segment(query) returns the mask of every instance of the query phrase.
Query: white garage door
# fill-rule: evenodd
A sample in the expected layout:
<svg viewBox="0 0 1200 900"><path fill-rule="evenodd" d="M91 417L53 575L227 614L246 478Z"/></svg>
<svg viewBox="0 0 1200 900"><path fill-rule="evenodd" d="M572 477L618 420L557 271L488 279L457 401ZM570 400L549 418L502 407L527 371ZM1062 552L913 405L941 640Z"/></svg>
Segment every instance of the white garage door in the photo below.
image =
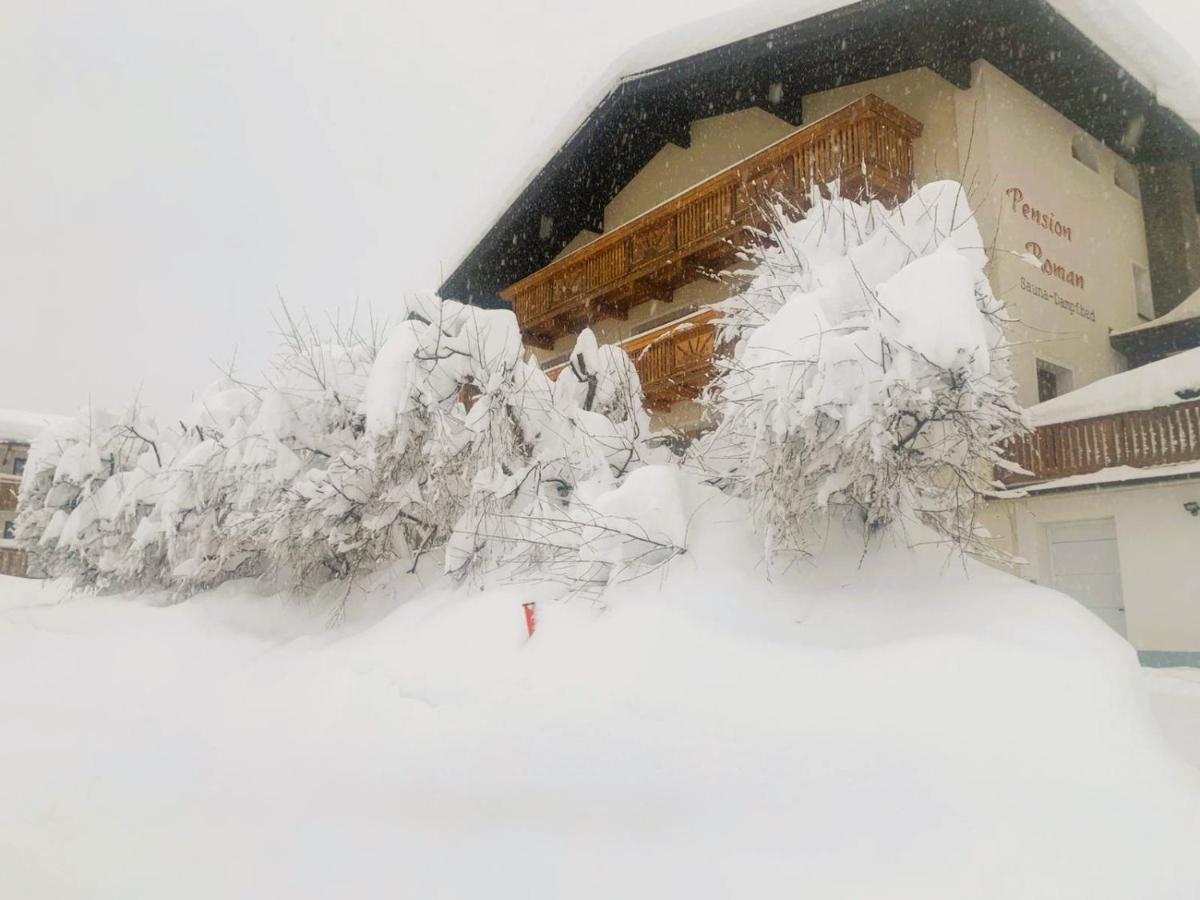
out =
<svg viewBox="0 0 1200 900"><path fill-rule="evenodd" d="M1125 635L1125 616L1115 526L1113 519L1096 520L1053 524L1047 526L1051 567L1051 582L1054 587L1080 601L1121 634Z"/></svg>

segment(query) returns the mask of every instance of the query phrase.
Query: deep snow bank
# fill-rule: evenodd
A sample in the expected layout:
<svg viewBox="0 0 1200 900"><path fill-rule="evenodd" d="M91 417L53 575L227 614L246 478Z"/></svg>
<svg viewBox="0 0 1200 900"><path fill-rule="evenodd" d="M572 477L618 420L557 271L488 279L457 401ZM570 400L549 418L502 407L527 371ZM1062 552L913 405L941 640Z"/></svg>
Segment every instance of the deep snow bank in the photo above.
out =
<svg viewBox="0 0 1200 900"><path fill-rule="evenodd" d="M1200 828L1198 776L1166 747L1152 719L1132 650L1064 596L931 552L879 547L863 566L835 532L824 555L765 583L743 506L710 492L662 494L687 509L663 509L664 529L686 521L689 551L649 577L615 588L602 609L544 584L455 593L434 585L400 604L409 587L383 577L352 599L346 625L328 630L323 610L239 583L164 609L141 598L62 598L54 586L4 579L0 588L0 889L13 897L855 897L1196 897L1200 892L1195 840ZM539 632L527 642L519 603L539 600Z"/></svg>

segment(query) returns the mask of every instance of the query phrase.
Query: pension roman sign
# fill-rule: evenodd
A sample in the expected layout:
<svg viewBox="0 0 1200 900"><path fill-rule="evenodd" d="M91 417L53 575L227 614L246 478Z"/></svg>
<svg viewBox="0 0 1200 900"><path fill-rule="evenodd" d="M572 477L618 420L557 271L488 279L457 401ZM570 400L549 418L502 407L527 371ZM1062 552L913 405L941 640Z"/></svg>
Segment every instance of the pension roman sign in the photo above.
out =
<svg viewBox="0 0 1200 900"><path fill-rule="evenodd" d="M1024 193L1021 188L1013 186L1008 188L1005 193L1011 200L1011 207L1013 212L1019 214L1025 219L1033 222L1047 231L1070 242L1072 241L1072 231L1071 227L1060 221L1054 213L1037 208L1026 202Z"/></svg>
<svg viewBox="0 0 1200 900"><path fill-rule="evenodd" d="M1083 275L1067 269L1062 265L1045 257L1042 247L1036 242L1030 241L1025 244L1025 251L1036 260L1043 273L1056 278L1082 290L1085 286L1085 280Z"/></svg>
<svg viewBox="0 0 1200 900"><path fill-rule="evenodd" d="M1060 220L1054 212L1042 209L1028 202L1024 192L1020 187L1013 186L1006 189L1005 194L1011 204L1011 212L1020 216L1046 232L1069 243L1073 241L1073 232L1071 226ZM1084 275L1071 269L1047 255L1039 241L1027 241L1024 246L1025 252L1036 261L1043 274L1061 281L1082 291L1086 286Z"/></svg>
<svg viewBox="0 0 1200 900"><path fill-rule="evenodd" d="M1096 314L1094 310L1080 302L1067 299L1056 291L1050 291L1030 281L1022 276L1019 280L1021 290L1052 304L1068 313L1092 322L1096 322Z"/></svg>

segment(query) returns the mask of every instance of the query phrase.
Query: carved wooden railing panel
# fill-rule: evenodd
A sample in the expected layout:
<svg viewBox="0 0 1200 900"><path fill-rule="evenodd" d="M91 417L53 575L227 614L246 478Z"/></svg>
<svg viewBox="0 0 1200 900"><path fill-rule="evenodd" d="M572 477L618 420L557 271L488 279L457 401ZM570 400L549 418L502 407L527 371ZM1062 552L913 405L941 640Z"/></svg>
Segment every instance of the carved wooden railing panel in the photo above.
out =
<svg viewBox="0 0 1200 900"><path fill-rule="evenodd" d="M546 346L559 336L575 332L581 324L608 315L622 316L629 306L651 299L667 299L674 288L695 278L694 267L726 264L736 256L735 240L759 217L756 199L779 191L802 209L814 185L820 187L838 179L844 196L869 195L889 204L907 198L913 181L912 140L920 135L923 125L874 95L868 95L779 141L554 262L501 293L512 305L528 341Z"/></svg>
<svg viewBox="0 0 1200 900"><path fill-rule="evenodd" d="M1115 466L1148 467L1200 460L1200 401L1190 401L1173 405L1042 426L1030 434L1010 442L1006 451L1007 457L1034 474L1030 476L1007 472L999 473L1001 479L1009 486L1091 473Z"/></svg>
<svg viewBox="0 0 1200 900"><path fill-rule="evenodd" d="M664 411L677 401L696 398L715 372L714 363L717 353L716 322L721 316L716 310L708 309L618 343L630 357L638 373L647 408L653 411ZM566 363L548 371L551 377L556 379Z"/></svg>

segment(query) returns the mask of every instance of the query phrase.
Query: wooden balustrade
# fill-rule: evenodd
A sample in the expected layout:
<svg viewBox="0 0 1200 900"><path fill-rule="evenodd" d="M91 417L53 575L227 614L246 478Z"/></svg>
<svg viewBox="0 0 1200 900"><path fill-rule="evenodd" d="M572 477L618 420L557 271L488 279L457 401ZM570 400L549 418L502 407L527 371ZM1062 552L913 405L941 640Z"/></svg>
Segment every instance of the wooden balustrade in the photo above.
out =
<svg viewBox="0 0 1200 900"><path fill-rule="evenodd" d="M1033 475L999 472L1000 479L1010 486L1091 473L1114 466L1147 467L1200 460L1200 401L1190 401L1173 405L1047 425L1038 428L1031 434L1010 442L1006 455Z"/></svg>
<svg viewBox="0 0 1200 900"><path fill-rule="evenodd" d="M647 408L651 411L666 411L677 401L696 398L714 374L714 359L717 352L716 322L721 316L716 310L708 309L631 338L619 344L630 357L639 375ZM551 377L556 378L566 363L548 371Z"/></svg>
<svg viewBox="0 0 1200 900"><path fill-rule="evenodd" d="M759 199L778 192L803 209L813 189L837 181L843 196L869 196L890 204L907 198L913 181L912 141L921 134L923 125L876 96L870 94L801 129L563 257L508 288L501 295L512 304L527 342L550 347L558 336L575 333L581 325L608 316L623 318L630 306L653 299L670 300L674 289L696 277L698 269L723 267L736 259L737 243L749 226L759 221Z"/></svg>

